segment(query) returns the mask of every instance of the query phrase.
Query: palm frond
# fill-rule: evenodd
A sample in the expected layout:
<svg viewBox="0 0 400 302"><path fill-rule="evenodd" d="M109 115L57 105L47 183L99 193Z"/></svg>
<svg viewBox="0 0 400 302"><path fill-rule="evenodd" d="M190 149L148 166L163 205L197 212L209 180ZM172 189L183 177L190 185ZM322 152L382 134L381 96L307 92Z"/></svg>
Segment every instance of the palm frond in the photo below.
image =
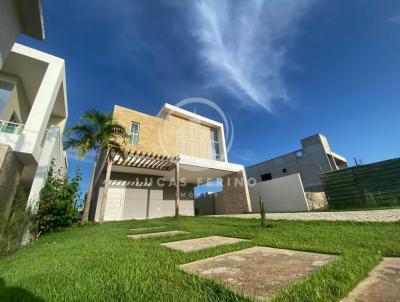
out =
<svg viewBox="0 0 400 302"><path fill-rule="evenodd" d="M114 120L112 114L105 114L101 113L95 109L92 109L82 114L79 124L73 126L66 131L65 148L73 148L77 150L80 155L85 156L90 151L108 150L123 157L125 156L124 145L128 136L126 128L116 120Z"/></svg>

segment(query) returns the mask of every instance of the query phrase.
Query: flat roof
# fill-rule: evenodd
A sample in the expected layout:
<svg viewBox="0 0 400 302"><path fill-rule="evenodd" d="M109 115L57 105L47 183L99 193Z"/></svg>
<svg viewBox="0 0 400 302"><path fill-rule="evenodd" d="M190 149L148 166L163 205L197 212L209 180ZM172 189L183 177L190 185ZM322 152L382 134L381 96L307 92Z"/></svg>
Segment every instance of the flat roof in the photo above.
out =
<svg viewBox="0 0 400 302"><path fill-rule="evenodd" d="M165 118L168 114L172 114L181 117L191 120L193 120L205 125L212 127L220 128L224 128L223 127L222 123L218 122L197 114L178 107L172 105L167 103L165 103L158 114L157 117L161 118Z"/></svg>
<svg viewBox="0 0 400 302"><path fill-rule="evenodd" d="M44 40L45 38L44 26L42 10L41 1L39 0L17 0L22 26L22 32L27 35L33 38L40 40Z"/></svg>

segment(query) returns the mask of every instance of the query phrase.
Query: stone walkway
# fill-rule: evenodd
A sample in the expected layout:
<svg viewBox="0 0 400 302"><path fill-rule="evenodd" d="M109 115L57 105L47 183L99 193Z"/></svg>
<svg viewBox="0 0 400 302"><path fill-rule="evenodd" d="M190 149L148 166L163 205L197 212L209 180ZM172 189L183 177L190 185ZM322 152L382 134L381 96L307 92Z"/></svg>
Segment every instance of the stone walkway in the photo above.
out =
<svg viewBox="0 0 400 302"><path fill-rule="evenodd" d="M129 229L132 231L138 232L150 230L165 228L167 226L157 226L155 227L149 227L139 228Z"/></svg>
<svg viewBox="0 0 400 302"><path fill-rule="evenodd" d="M371 222L391 222L400 221L400 209L389 209L385 210L357 211L329 212L312 212L290 213L266 213L266 219L275 220L297 220L310 221L315 220L338 221L348 221ZM246 218L260 218L260 214L231 214L229 215L210 215L207 217L223 217Z"/></svg>
<svg viewBox="0 0 400 302"><path fill-rule="evenodd" d="M143 234L128 235L127 237L131 239L137 240L146 238L159 237L170 237L175 236L181 234L186 234L189 232L181 231L166 231L164 232L147 233Z"/></svg>
<svg viewBox="0 0 400 302"><path fill-rule="evenodd" d="M210 237L205 237L185 240L163 243L160 245L176 250L184 252L190 252L218 246L222 245L233 244L248 240L237 238L218 236L208 236Z"/></svg>
<svg viewBox="0 0 400 302"><path fill-rule="evenodd" d="M358 285L342 302L373 302L377 301L384 302L396 302L400 301L400 258L384 258L382 262L375 267L369 274L367 278L362 281Z"/></svg>
<svg viewBox="0 0 400 302"><path fill-rule="evenodd" d="M295 281L305 278L308 274L319 269L324 265L338 258L337 256L280 249L256 246L254 247L201 260L186 264L181 265L180 268L186 271L211 279L216 280L225 284L240 293L245 295L251 299L264 300Z"/></svg>

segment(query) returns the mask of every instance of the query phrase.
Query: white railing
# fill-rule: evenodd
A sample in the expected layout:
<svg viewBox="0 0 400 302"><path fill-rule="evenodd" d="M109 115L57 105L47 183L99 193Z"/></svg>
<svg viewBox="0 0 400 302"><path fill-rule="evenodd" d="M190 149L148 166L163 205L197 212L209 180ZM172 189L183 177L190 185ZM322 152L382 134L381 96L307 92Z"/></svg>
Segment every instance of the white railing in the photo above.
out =
<svg viewBox="0 0 400 302"><path fill-rule="evenodd" d="M17 134L17 135L21 134L24 128L24 124L22 124L6 121L0 120L0 132L13 134Z"/></svg>

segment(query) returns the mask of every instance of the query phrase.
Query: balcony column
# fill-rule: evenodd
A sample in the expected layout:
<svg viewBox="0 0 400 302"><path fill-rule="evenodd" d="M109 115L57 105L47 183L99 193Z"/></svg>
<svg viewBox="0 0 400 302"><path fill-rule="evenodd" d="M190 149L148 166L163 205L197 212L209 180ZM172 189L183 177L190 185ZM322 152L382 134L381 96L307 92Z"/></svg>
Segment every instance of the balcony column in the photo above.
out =
<svg viewBox="0 0 400 302"><path fill-rule="evenodd" d="M53 126L48 131L38 163L38 167L35 174L28 199L27 208L36 209L36 204L39 198L40 191L44 185L46 180L48 171L50 167L52 161L54 158L54 165L56 170L60 168L65 168L65 164L63 156L59 153L62 153L62 146L60 146L61 139L60 136L61 136L60 131L58 127Z"/></svg>
<svg viewBox="0 0 400 302"><path fill-rule="evenodd" d="M64 60L59 59L49 55L49 64L33 103L23 131L18 143L19 143L19 150L28 153L32 153L36 160L39 160L40 145L53 109L61 85L63 85L62 89L65 91L63 80L65 76Z"/></svg>

